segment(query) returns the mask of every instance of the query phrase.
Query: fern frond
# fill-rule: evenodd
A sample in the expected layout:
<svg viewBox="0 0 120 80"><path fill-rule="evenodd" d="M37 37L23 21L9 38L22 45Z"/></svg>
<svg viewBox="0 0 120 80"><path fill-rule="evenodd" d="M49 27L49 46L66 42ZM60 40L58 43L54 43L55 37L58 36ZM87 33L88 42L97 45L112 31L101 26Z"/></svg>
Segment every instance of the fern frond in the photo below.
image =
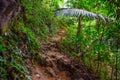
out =
<svg viewBox="0 0 120 80"><path fill-rule="evenodd" d="M105 22L106 22L106 18L103 16L99 14L95 14L95 13L84 10L80 9L70 8L62 8L60 9L55 12L55 16L60 16L58 15L64 16L77 17L81 16L95 19L100 19L104 21Z"/></svg>

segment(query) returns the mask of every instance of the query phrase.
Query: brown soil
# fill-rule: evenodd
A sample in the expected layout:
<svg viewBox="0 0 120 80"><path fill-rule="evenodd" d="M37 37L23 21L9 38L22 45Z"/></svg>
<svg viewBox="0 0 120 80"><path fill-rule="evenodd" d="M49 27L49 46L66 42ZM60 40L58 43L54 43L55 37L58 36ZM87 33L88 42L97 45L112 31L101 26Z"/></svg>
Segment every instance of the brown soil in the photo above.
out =
<svg viewBox="0 0 120 80"><path fill-rule="evenodd" d="M45 43L42 43L42 55L41 53L42 58L42 62L39 64L35 64L33 69L32 72L32 80L100 80L96 78L92 71L93 70L87 69L83 64L82 66L79 62L72 58L62 53L59 48L59 42L63 39L65 38L66 32L64 29L61 29L56 36L50 39L49 42Z"/></svg>

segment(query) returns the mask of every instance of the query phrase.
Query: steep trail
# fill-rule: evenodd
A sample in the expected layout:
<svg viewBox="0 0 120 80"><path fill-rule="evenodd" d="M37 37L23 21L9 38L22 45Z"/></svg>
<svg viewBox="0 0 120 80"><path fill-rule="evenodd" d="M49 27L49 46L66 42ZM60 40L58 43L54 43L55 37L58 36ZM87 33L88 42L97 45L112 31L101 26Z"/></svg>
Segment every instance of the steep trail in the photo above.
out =
<svg viewBox="0 0 120 80"><path fill-rule="evenodd" d="M77 61L71 57L66 55L60 51L59 47L59 43L63 38L64 40L65 34L66 36L66 31L64 29L60 29L56 36L50 39L49 42L45 43L42 43L42 52L41 56L43 61L39 64L35 64L33 69L32 72L32 80L100 80L98 79L97 79L92 71L88 69L83 65L82 65Z"/></svg>

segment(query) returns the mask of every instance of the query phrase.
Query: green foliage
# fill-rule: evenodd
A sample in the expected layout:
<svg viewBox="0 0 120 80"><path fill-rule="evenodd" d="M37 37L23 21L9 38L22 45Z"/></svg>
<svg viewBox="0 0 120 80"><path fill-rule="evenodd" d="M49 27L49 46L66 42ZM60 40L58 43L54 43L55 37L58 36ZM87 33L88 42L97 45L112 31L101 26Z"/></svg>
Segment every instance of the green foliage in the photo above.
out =
<svg viewBox="0 0 120 80"><path fill-rule="evenodd" d="M93 13L85 10L74 8L63 8L58 10L57 10L55 14L57 16L61 15L62 16L66 16L75 17L79 17L77 18L82 17L84 17L96 19L103 20L104 22L112 20L109 18L103 17L102 15Z"/></svg>
<svg viewBox="0 0 120 80"><path fill-rule="evenodd" d="M55 1L49 0L18 0L23 7L18 17L12 22L11 23L9 27L9 30L7 31L5 36L0 36L0 79L9 80L7 79L17 80L15 79L22 80L29 80L31 79L30 75L29 70L26 66L26 58L31 60L33 63L41 61L41 42L45 41L56 33L59 27L64 28L66 29L67 35L66 33L66 38L61 41L61 50L64 52L69 54L78 60L83 61L80 63L82 63L89 67L93 69L94 72L98 75L100 75L100 79L102 80L106 80L115 79L119 78L120 70L120 55L119 57L120 51L120 29L119 31L120 25L119 15L120 13L120 4L118 0L68 0L67 5L72 8L59 10L58 13L64 13L64 15L70 15L79 17L81 15L95 19L97 19L96 21L88 18L82 18L81 21L83 21L80 26L82 25L81 31L79 34L81 35L76 35L76 34L78 30L77 26L79 21L75 18L71 18L67 17L65 18L57 17L57 19L54 15L54 11L58 9L61 6L59 5L64 6L64 0L53 0ZM105 18L102 15L106 16L117 19L116 20L115 22L109 21L109 18ZM103 22L98 18L110 23L103 24ZM95 14L97 13L101 14L101 15Z"/></svg>
<svg viewBox="0 0 120 80"><path fill-rule="evenodd" d="M20 3L22 7L21 13L18 15L16 19L12 22L11 23L9 27L9 30L7 31L5 36L0 36L0 79L8 80L8 79L12 80L16 79L21 80L31 80L30 72L28 67L26 67L27 65L27 59L31 60L30 61L29 65L30 64L38 62L42 61L41 60L41 42L46 41L48 37L53 36L53 35L57 30L60 27L56 27L60 24L57 22L57 18L56 20L54 16L54 13L51 11L55 9L54 5L48 1L49 0L44 1L38 0L31 0L25 1L27 0L21 0ZM47 3L49 4L44 4ZM49 8L52 7L54 8Z"/></svg>
<svg viewBox="0 0 120 80"><path fill-rule="evenodd" d="M27 80L27 77L29 77L29 73L27 69L24 64L25 64L25 61L23 57L23 53L18 49L18 45L17 40L16 38L19 38L17 37L15 38L15 36L13 40L12 36L13 38L13 35L9 35L11 36L3 37L1 38L0 43L2 43L0 49L0 54L1 52L0 59L0 69L1 73L0 75L0 79L2 79L2 78L7 80L8 79L15 79L16 77L16 80L19 76L19 79L23 79Z"/></svg>
<svg viewBox="0 0 120 80"><path fill-rule="evenodd" d="M96 21L88 19L83 18L82 21L83 21L82 26L81 32L79 36L76 36L77 27L76 23L78 22L74 22L75 25L71 25L67 24L71 27L67 27L67 32L68 34L65 40L61 43L64 46L61 46L63 50L67 53L71 53L71 55L78 59L78 58L83 61L83 64L87 64L86 65L94 70L96 74L100 75L100 79L103 80L116 79L120 78L119 75L119 65L120 67L119 61L120 57L118 55L120 54L119 52L120 46L119 48L120 43L119 29L119 19L116 18L117 21L104 24L99 20ZM68 6L72 8L77 8L89 10L94 12L95 13L99 13L103 15L109 16L113 18L115 18L116 12L118 9L119 6L118 5L119 1L112 1L115 3L110 3L109 1L101 0L100 1L96 0L80 0L72 1L74 0L69 0L68 2ZM65 14L69 14L64 10ZM84 55L79 56L77 55L82 54ZM116 13L119 14L119 11ZM74 12L69 12L72 13L76 13ZM119 17L118 15L117 17Z"/></svg>

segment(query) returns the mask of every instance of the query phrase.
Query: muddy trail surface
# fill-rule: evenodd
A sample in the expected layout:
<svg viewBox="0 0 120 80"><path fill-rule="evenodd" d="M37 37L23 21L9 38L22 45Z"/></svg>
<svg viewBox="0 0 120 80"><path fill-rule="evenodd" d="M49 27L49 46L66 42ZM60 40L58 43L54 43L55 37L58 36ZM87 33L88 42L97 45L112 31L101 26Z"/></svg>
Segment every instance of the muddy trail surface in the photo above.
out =
<svg viewBox="0 0 120 80"><path fill-rule="evenodd" d="M35 64L34 67L32 71L32 80L100 80L98 79L97 79L92 71L83 65L82 65L77 61L71 57L66 55L60 51L59 47L59 43L63 38L64 40L65 34L66 36L66 31L64 29L60 29L56 36L52 38L46 43L42 43L42 52L41 56L43 61L39 64Z"/></svg>

